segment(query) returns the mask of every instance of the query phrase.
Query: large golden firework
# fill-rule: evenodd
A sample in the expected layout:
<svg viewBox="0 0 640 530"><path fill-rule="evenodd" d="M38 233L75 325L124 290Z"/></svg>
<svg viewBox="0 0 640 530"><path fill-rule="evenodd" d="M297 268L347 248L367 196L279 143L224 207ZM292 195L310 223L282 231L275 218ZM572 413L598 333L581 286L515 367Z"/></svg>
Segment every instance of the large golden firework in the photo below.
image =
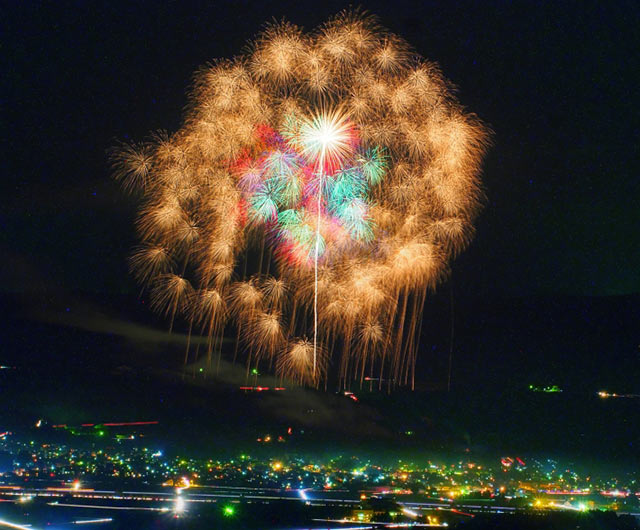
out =
<svg viewBox="0 0 640 530"><path fill-rule="evenodd" d="M427 292L446 276L449 260L469 243L480 196L479 171L489 132L475 116L464 113L436 65L418 57L402 39L381 29L372 17L346 11L310 34L287 22L270 25L245 55L205 67L198 72L184 126L174 135L158 134L145 144L123 146L114 155L116 174L127 189L142 193L142 205L137 224L141 244L130 259L134 275L150 291L154 308L173 321L180 316L191 331L208 335L208 367L214 352L221 352L223 333L237 333L237 345L232 357L243 356L249 369L263 362L287 379L317 387L332 372L344 388L368 378L395 385L413 385L423 307Z"/></svg>

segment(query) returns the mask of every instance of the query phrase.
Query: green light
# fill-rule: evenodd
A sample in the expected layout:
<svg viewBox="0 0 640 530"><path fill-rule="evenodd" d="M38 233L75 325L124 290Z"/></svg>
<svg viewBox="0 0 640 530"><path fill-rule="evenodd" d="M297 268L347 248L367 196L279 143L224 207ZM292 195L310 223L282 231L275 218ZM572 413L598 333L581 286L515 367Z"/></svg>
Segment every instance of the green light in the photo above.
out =
<svg viewBox="0 0 640 530"><path fill-rule="evenodd" d="M257 368L253 368L251 372L254 375L259 375Z"/></svg>
<svg viewBox="0 0 640 530"><path fill-rule="evenodd" d="M225 505L223 511L224 516L229 517L233 516L235 513L235 507L234 507L230 505Z"/></svg>
<svg viewBox="0 0 640 530"><path fill-rule="evenodd" d="M204 370L205 369L201 368L200 367L199 372L203 372Z"/></svg>
<svg viewBox="0 0 640 530"><path fill-rule="evenodd" d="M542 387L537 386L533 385L529 385L529 389L534 392L551 393L559 393L564 391L561 388L554 384L555 385L550 385Z"/></svg>

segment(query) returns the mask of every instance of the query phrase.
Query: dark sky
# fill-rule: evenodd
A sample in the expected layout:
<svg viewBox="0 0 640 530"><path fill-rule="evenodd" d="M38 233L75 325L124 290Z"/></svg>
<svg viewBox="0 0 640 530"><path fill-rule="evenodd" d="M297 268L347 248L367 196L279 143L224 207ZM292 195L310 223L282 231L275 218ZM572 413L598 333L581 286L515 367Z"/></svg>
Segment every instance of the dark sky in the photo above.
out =
<svg viewBox="0 0 640 530"><path fill-rule="evenodd" d="M486 381L491 386L558 383L591 394L601 386L637 392L640 303L640 101L640 2L592 2L395 1L360 4L379 17L381 24L405 38L419 54L440 64L445 75L458 87L459 100L491 126L495 135L482 172L487 200L472 245L453 265L456 334L453 382L467 390ZM0 354L23 355L53 347L56 354L89 349L108 350L109 334L145 342L145 355L166 339L166 323L150 316L127 269L126 258L136 242L133 227L136 205L111 178L106 151L119 140L140 140L156 129L178 130L194 70L215 58L234 56L272 18L289 20L311 30L348 5L340 2L54 2L3 1L0 6L0 128L4 153L0 159L0 304L19 300L31 320L1 319ZM446 380L450 317L449 285L442 285L425 311L424 340L419 365L424 380L442 389ZM76 334L77 329L99 334L99 341ZM515 417L525 417L511 398ZM14 313L16 308L7 304L0 312ZM84 366L72 354L67 362ZM627 426L621 422L619 431L625 439ZM594 418L593 432L601 430Z"/></svg>
<svg viewBox="0 0 640 530"><path fill-rule="evenodd" d="M487 200L473 245L454 265L454 278L461 296L614 295L640 292L640 208L638 86L640 69L638 64L640 8L637 2L400 2L365 2L361 6L379 16L381 23L408 40L423 57L439 62L446 76L459 88L459 100L494 128L494 143L485 162L484 181ZM105 151L119 139L143 139L151 130L178 129L194 69L212 59L237 55L268 19L284 17L310 30L347 5L339 2L4 2L1 13L3 169L2 188L2 289L16 291L46 288L99 293L130 293L135 287L126 272L125 256L134 243L132 225L135 204L111 181Z"/></svg>

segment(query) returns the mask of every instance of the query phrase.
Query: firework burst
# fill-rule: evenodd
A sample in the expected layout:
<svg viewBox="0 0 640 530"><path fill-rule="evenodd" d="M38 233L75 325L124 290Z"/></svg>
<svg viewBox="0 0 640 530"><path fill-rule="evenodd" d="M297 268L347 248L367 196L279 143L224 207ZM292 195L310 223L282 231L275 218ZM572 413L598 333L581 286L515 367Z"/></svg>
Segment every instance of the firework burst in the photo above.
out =
<svg viewBox="0 0 640 530"><path fill-rule="evenodd" d="M143 199L137 226L141 242L130 261L136 278L150 291L154 308L174 322L177 318L209 337L209 367L214 350L221 354L224 332L237 334L234 362L238 355L246 359L247 369L266 363L279 375L302 384L319 385L332 372L344 388L368 374L393 385L413 385L423 306L427 294L447 273L449 261L469 243L480 198L479 171L488 136L487 128L474 116L463 112L436 66L413 53L406 41L381 29L371 16L346 11L310 34L289 23L274 24L258 37L245 56L207 66L198 73L184 127L173 135L159 134L146 143L119 147L114 156L115 173L127 190L137 190Z"/></svg>

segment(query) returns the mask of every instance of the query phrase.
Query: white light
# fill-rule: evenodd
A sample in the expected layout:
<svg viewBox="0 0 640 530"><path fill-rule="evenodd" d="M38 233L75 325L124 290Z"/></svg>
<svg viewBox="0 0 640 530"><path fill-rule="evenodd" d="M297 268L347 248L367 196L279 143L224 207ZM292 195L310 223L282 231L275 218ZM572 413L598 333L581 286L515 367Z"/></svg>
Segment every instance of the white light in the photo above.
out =
<svg viewBox="0 0 640 530"><path fill-rule="evenodd" d="M418 513L417 513L414 511L406 508L402 508L403 513L411 517L418 517Z"/></svg>
<svg viewBox="0 0 640 530"><path fill-rule="evenodd" d="M320 165L321 171L324 164L334 165L352 153L353 149L353 128L346 115L338 109L321 111L312 118L304 120L301 128L302 150L304 156L310 161Z"/></svg>
<svg viewBox="0 0 640 530"><path fill-rule="evenodd" d="M9 528L17 529L22 530L34 530L29 526L25 526L9 522L9 521L4 520L0 519L0 526L5 526Z"/></svg>
<svg viewBox="0 0 640 530"><path fill-rule="evenodd" d="M178 497L175 499L173 511L176 513L181 513L185 511L186 505L185 501L182 497Z"/></svg>

